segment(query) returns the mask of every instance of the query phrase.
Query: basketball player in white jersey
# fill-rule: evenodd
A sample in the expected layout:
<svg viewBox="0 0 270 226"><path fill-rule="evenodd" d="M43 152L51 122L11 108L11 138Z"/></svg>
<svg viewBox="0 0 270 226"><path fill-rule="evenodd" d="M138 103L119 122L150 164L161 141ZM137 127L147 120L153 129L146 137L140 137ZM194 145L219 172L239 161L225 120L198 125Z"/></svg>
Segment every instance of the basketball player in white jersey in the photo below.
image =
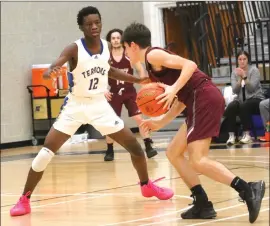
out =
<svg viewBox="0 0 270 226"><path fill-rule="evenodd" d="M149 133L142 130L140 126L142 122L142 115L136 103L136 99L137 93L135 88L133 84L109 78L109 90L105 94L106 99L107 99L117 115L121 117L122 108L124 104L128 111L128 115L136 122L139 127L140 134L144 141L145 147L145 151L148 158L151 158L157 155L157 152L152 146L153 141L150 138ZM130 62L129 58L125 55L125 51L121 42L121 38L123 31L119 29L111 29L106 36L106 40L111 43L112 49L110 58L110 62L111 66L124 71L130 74L135 74ZM113 161L114 157L113 140L108 136L106 135L107 149L106 153L104 157L104 161ZM145 71L140 63L133 66L135 70L139 73L140 77L145 77L146 69Z"/></svg>
<svg viewBox="0 0 270 226"><path fill-rule="evenodd" d="M100 39L101 27L101 16L98 10L94 7L88 6L79 11L77 18L77 22L81 31L84 33L84 38L80 39L66 47L56 61L52 64L47 72L45 72L44 77L49 79L57 73L61 66L68 62L70 67L69 79L70 79L70 92L66 97L64 106L56 121L50 130L45 140L43 147L33 161L28 176L23 193L18 202L10 211L11 216L18 216L27 214L31 212L30 203L30 197L36 186L42 177L44 171L54 156L57 151L76 131L82 124L90 124L96 128L102 135L107 135L124 147L130 153L133 166L136 170L140 181L141 188L141 192L144 197L150 197L154 196L163 200L173 197L173 190L159 187L149 180L146 161L144 153L140 145L131 131L125 126L123 122L115 113L105 98L104 93L107 89L108 83L108 76L112 78L129 82L140 83L146 80L125 73L110 66L108 62L110 57L110 52L108 44L105 40Z"/></svg>

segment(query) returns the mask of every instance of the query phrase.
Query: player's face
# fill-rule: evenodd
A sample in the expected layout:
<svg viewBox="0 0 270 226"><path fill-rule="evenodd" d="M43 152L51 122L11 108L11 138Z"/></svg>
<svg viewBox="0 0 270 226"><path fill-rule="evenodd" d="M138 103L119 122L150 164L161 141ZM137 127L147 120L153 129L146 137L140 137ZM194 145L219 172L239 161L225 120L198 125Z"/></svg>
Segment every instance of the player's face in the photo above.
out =
<svg viewBox="0 0 270 226"><path fill-rule="evenodd" d="M246 68L248 64L248 59L246 55L243 54L239 56L238 59L238 63L240 68Z"/></svg>
<svg viewBox="0 0 270 226"><path fill-rule="evenodd" d="M140 49L138 45L133 42L132 41L130 46L129 47L128 43L125 42L124 44L125 48L125 52L128 57L129 57L131 62L135 64L136 63L140 61Z"/></svg>
<svg viewBox="0 0 270 226"><path fill-rule="evenodd" d="M80 28L84 33L85 36L91 38L100 37L101 29L102 29L102 25L101 20L98 14L91 14L89 15L84 17L83 24Z"/></svg>
<svg viewBox="0 0 270 226"><path fill-rule="evenodd" d="M121 41L121 34L118 32L113 32L111 35L111 43L113 48L120 48L122 46Z"/></svg>

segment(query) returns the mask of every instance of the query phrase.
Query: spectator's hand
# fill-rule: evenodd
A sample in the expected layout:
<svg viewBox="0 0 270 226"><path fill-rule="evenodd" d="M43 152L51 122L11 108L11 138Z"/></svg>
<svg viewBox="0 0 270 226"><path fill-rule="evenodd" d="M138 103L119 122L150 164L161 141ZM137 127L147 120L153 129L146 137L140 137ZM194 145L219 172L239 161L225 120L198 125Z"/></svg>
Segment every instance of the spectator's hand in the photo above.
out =
<svg viewBox="0 0 270 226"><path fill-rule="evenodd" d="M242 69L238 67L239 68L235 68L235 71L237 75L241 78L243 78L245 75L245 71Z"/></svg>
<svg viewBox="0 0 270 226"><path fill-rule="evenodd" d="M106 99L108 100L106 101L111 101L112 99L112 95L114 94L109 91L106 91L104 94Z"/></svg>

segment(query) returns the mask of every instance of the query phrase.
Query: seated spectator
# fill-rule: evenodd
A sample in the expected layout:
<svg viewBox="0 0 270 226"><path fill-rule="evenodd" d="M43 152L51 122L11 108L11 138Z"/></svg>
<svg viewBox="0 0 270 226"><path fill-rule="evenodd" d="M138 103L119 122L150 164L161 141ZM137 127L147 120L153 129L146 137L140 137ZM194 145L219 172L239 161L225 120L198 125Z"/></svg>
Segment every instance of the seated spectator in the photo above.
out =
<svg viewBox="0 0 270 226"><path fill-rule="evenodd" d="M228 123L229 138L226 144L231 145L235 144L236 138L235 134L236 128L236 116L240 116L241 123L243 126L243 135L240 141L240 143L246 144L251 142L252 140L249 132L251 127L252 115L255 114L260 114L259 108L259 104L264 98L262 88L260 82L260 73L258 69L254 66L249 65L249 54L245 51L240 51L237 55L237 59L239 67L234 70L231 75L231 82L233 93L237 95L233 101L228 105L225 111L224 115L227 119Z"/></svg>
<svg viewBox="0 0 270 226"><path fill-rule="evenodd" d="M270 98L266 99L260 102L259 106L260 110L260 114L261 116L266 129L266 131L265 136L260 138L261 141L270 141L269 139L270 127L269 129L270 125L270 115L269 117L270 111L270 99L268 99Z"/></svg>

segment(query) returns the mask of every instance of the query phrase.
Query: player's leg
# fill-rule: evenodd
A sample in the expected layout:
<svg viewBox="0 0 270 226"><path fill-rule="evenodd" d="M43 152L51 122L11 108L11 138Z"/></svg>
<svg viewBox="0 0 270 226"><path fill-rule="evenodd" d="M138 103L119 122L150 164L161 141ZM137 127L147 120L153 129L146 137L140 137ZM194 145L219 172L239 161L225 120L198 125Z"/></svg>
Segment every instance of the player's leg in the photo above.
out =
<svg viewBox="0 0 270 226"><path fill-rule="evenodd" d="M148 158L151 158L157 155L157 151L152 147L153 142L151 138L150 137L149 132L144 132L141 128L140 126L142 121L142 116L140 111L136 103L136 91L134 90L135 91L131 93L125 98L124 102L125 106L128 111L129 117L132 117L136 122L139 128L140 133L142 138L143 138L145 146L145 151L147 155Z"/></svg>
<svg viewBox="0 0 270 226"><path fill-rule="evenodd" d="M92 120L90 118L88 123L93 125L102 135L107 135L122 146L129 152L131 157L132 163L137 172L141 185L141 189L143 196L148 197L155 196L160 199L168 199L173 196L173 192L171 189L163 188L162 189L155 185L154 182L150 181L148 177L147 165L145 155L140 145L135 136L130 129L124 126L123 120L119 118L111 107L106 101L102 102L100 100L96 109L95 115L99 115L99 117ZM89 107L89 113L91 110Z"/></svg>
<svg viewBox="0 0 270 226"><path fill-rule="evenodd" d="M36 157L34 159L28 174L26 182L23 193L20 199L16 205L9 211L12 216L17 216L26 214L31 212L30 204L30 200L31 195L38 183L41 179L44 172L47 166L50 162L58 150L76 131L80 127L82 123L77 122L69 119L71 118L65 113L69 110L66 107L59 116L57 120L51 128L45 139L44 145L43 146Z"/></svg>
<svg viewBox="0 0 270 226"><path fill-rule="evenodd" d="M108 135L122 146L130 153L131 157L132 163L137 172L140 182L142 195L145 197L150 197L154 196L162 200L170 199L173 195L173 191L170 189L165 188L161 188L156 185L151 181L149 180L146 160L145 155L141 147L141 146L134 135L129 128L125 127L119 131L115 133Z"/></svg>
<svg viewBox="0 0 270 226"><path fill-rule="evenodd" d="M198 172L216 181L220 182L233 188L238 192L240 196L247 204L250 216L249 217L251 224L256 220L259 213L260 208L262 199L264 195L265 189L265 185L263 181L256 182L252 183L248 183L239 177L236 176L228 169L222 164L216 161L212 160L208 158L209 149L211 141L211 138L207 138L202 140L197 140L188 144L188 150L190 158L191 163L194 169Z"/></svg>
<svg viewBox="0 0 270 226"><path fill-rule="evenodd" d="M187 125L183 124L171 142L167 147L166 154L169 160L191 191L192 195L194 198L194 203L193 201L194 207L180 215L184 219L196 218L200 218L207 219L216 217L216 213L211 202L208 201L208 197L206 193L201 184L200 180L196 171L192 167L189 161L185 158L184 154L187 149ZM198 202L199 204L204 203L203 209L200 205L200 209L198 212Z"/></svg>
<svg viewBox="0 0 270 226"><path fill-rule="evenodd" d="M117 94L113 94L110 102L109 103L115 112L120 118L121 115L122 107L123 103L122 98L121 96ZM104 161L113 161L114 159L114 148L113 146L114 142L115 141L108 136L106 136L107 149L104 157Z"/></svg>
<svg viewBox="0 0 270 226"><path fill-rule="evenodd" d="M189 159L192 166L196 171L216 181L220 182L233 188L238 192L240 196L247 204L249 212L250 223L255 221L259 212L262 199L264 195L265 185L263 181L261 181L254 183L248 183L236 176L222 164L216 161L209 159L208 156L212 136L217 136L220 128L220 119L223 113L224 107L224 101L220 92L214 87L202 88L194 97L194 107L191 112L188 112L189 119L193 119L188 121L191 126L187 136ZM206 206L210 207L210 203L204 199L199 199L196 196L194 208L182 214L182 218L198 218ZM211 108L211 106L215 106L215 108Z"/></svg>

